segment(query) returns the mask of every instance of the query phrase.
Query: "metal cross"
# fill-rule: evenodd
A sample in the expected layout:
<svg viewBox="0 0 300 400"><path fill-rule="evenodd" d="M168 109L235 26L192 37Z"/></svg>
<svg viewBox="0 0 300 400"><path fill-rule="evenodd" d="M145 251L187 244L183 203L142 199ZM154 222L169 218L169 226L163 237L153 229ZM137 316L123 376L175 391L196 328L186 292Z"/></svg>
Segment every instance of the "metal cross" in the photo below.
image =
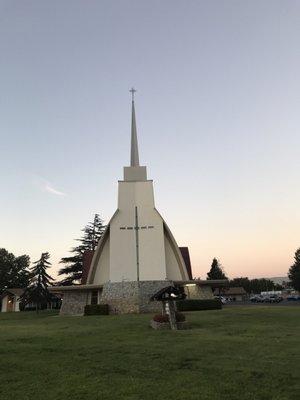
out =
<svg viewBox="0 0 300 400"><path fill-rule="evenodd" d="M130 91L132 95L132 101L134 101L134 95L136 91L137 90L132 87Z"/></svg>

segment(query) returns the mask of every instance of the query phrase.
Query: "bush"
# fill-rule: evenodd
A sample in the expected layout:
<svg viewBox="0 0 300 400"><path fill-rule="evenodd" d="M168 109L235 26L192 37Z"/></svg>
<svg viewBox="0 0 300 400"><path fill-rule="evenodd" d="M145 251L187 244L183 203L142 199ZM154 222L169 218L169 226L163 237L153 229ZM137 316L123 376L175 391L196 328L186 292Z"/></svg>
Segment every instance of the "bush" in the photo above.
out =
<svg viewBox="0 0 300 400"><path fill-rule="evenodd" d="M168 315L167 315L158 314L154 316L153 319L156 322L162 323L166 323L169 322L169 318Z"/></svg>
<svg viewBox="0 0 300 400"><path fill-rule="evenodd" d="M176 302L178 311L190 311L205 310L220 309L222 308L222 304L220 300L218 299L187 299L183 300L180 300Z"/></svg>
<svg viewBox="0 0 300 400"><path fill-rule="evenodd" d="M100 304L96 305L86 305L84 309L84 314L85 316L94 315L108 315L109 313L109 309L107 304Z"/></svg>
<svg viewBox="0 0 300 400"><path fill-rule="evenodd" d="M167 314L163 315L162 314L158 314L154 316L153 319L155 322L164 323L170 322L169 321L169 316ZM185 315L179 312L176 312L175 314L176 318L176 322L184 322L185 320Z"/></svg>
<svg viewBox="0 0 300 400"><path fill-rule="evenodd" d="M176 312L176 322L184 322L186 319L184 314L179 312Z"/></svg>

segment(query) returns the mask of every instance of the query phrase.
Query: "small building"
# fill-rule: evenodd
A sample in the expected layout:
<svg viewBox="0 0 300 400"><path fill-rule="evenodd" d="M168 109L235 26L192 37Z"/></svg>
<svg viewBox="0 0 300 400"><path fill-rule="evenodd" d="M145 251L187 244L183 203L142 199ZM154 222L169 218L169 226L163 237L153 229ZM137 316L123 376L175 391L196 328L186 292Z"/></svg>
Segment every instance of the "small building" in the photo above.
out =
<svg viewBox="0 0 300 400"><path fill-rule="evenodd" d="M219 295L223 296L226 300L231 301L244 301L248 299L248 295L244 288L242 287L230 287L226 288L223 288L220 292L218 288L214 291L214 295L220 296Z"/></svg>
<svg viewBox="0 0 300 400"><path fill-rule="evenodd" d="M36 302L25 304L21 301L21 297L25 290L24 288L6 288L0 297L1 303L1 312L9 312L30 311L36 309ZM55 294L51 294L51 299L47 302L45 302L39 305L39 309L59 309L61 305L61 296Z"/></svg>
<svg viewBox="0 0 300 400"><path fill-rule="evenodd" d="M20 296L24 293L24 289L20 288L14 288L10 289L5 289L1 296L2 305L1 308L1 312L19 312L20 310Z"/></svg>

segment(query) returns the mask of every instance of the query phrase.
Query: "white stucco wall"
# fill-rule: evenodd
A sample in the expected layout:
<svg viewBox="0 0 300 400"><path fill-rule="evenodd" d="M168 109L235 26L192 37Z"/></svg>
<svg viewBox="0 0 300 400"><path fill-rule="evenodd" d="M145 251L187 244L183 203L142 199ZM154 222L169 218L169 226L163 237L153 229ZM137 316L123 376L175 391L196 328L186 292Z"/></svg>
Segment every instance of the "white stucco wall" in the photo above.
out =
<svg viewBox="0 0 300 400"><path fill-rule="evenodd" d="M135 182L131 182L119 181L118 213L111 223L110 228L110 279L112 282L129 281L137 281L136 244L135 217L135 207L137 207L139 228L138 232L139 240L139 274L140 280L163 280L166 278L165 257L163 234L163 222L160 217L156 212L154 206L153 181Z"/></svg>
<svg viewBox="0 0 300 400"><path fill-rule="evenodd" d="M14 296L14 310L15 312L19 312L20 310L20 300L18 296Z"/></svg>
<svg viewBox="0 0 300 400"><path fill-rule="evenodd" d="M98 266L95 271L94 282L92 283L97 284L102 284L108 281L109 279L110 259L110 239L109 234L106 240L102 249L98 263Z"/></svg>
<svg viewBox="0 0 300 400"><path fill-rule="evenodd" d="M15 312L19 312L20 311L19 304L20 306L20 301L18 296L14 295L13 298L13 306L11 311ZM8 304L9 296L6 296L2 299L1 312L7 312L8 308Z"/></svg>
<svg viewBox="0 0 300 400"><path fill-rule="evenodd" d="M179 265L176 257L170 242L170 240L165 234L164 240L166 259L166 266L167 276L169 280L183 280Z"/></svg>
<svg viewBox="0 0 300 400"><path fill-rule="evenodd" d="M7 308L8 296L6 296L2 298L2 301L1 312L7 312Z"/></svg>
<svg viewBox="0 0 300 400"><path fill-rule="evenodd" d="M188 279L183 259L175 241L160 215L154 207L153 181L119 181L118 209L109 223L109 227L97 247L92 263L88 279L88 284L102 284L108 281L114 282L131 281L136 281L138 274L137 269L136 226L136 207L138 215L138 227L139 277L140 281L182 280Z"/></svg>

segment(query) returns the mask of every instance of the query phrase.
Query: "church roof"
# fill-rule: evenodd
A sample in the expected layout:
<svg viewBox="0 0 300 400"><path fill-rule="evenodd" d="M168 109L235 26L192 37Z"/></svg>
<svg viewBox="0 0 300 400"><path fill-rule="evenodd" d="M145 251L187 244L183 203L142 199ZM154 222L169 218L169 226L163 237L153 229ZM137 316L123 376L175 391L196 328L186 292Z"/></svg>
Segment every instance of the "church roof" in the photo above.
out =
<svg viewBox="0 0 300 400"><path fill-rule="evenodd" d="M188 275L188 277L191 281L193 278L192 273L192 269L189 252L189 248L187 247L179 247L181 254L185 263Z"/></svg>
<svg viewBox="0 0 300 400"><path fill-rule="evenodd" d="M92 262L93 254L94 256L94 251L92 250L86 250L83 255L83 269L81 281L81 284L86 284L90 268Z"/></svg>
<svg viewBox="0 0 300 400"><path fill-rule="evenodd" d="M4 290L1 296L2 298L6 296L8 294L17 295L15 296L20 296L24 293L25 289L21 288L8 288Z"/></svg>

